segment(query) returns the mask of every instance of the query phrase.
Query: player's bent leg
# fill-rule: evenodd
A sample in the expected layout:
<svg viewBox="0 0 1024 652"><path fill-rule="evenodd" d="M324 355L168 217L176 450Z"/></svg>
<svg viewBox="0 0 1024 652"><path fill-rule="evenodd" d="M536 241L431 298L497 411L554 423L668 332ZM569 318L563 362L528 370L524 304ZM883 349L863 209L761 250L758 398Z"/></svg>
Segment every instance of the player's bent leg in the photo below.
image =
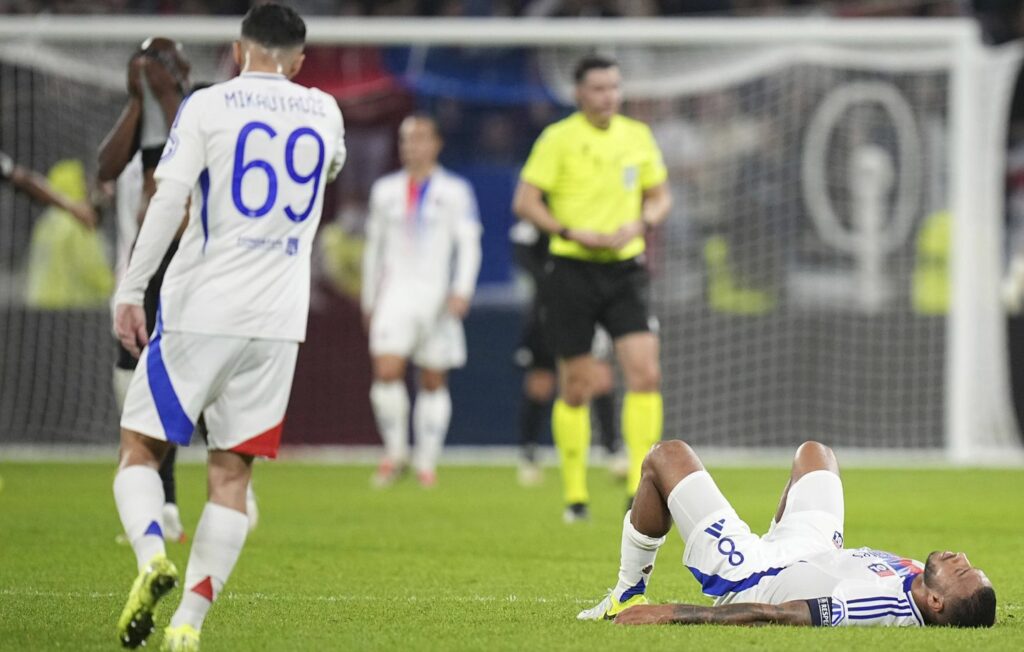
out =
<svg viewBox="0 0 1024 652"><path fill-rule="evenodd" d="M845 513L843 490L838 462L832 449L816 441L807 441L798 448L795 454L790 476L765 540L791 542L797 540L804 546L817 546L823 549L843 547L843 537Z"/></svg>
<svg viewBox="0 0 1024 652"><path fill-rule="evenodd" d="M382 437L385 449L385 456L373 478L374 485L380 487L389 486L399 479L405 471L409 457L409 440L408 423L410 408L410 398L405 384L406 360L403 356L386 354L374 356L374 381L371 387L371 402L378 427Z"/></svg>
<svg viewBox="0 0 1024 652"><path fill-rule="evenodd" d="M650 448L661 439L663 426L663 407L660 387L659 342L656 334L649 332L636 332L619 337L615 343L616 351L622 367L627 389L623 402L622 425L623 437L630 460L630 470L627 480L627 493L631 495L635 492L640 479L642 463Z"/></svg>
<svg viewBox="0 0 1024 652"><path fill-rule="evenodd" d="M424 487L429 488L436 485L436 470L450 423L452 407L450 394L446 382L447 371L440 369L422 369L420 376L420 383L413 411L413 420L416 448L414 463L419 483Z"/></svg>
<svg viewBox="0 0 1024 652"><path fill-rule="evenodd" d="M589 498L586 476L591 435L589 407L590 395L590 374L593 364L593 357L588 354L558 361L561 397L555 401L552 412L552 431L555 444L559 454L563 481L564 498L567 506L563 519L568 523L588 519L587 505Z"/></svg>
<svg viewBox="0 0 1024 652"><path fill-rule="evenodd" d="M153 613L158 601L177 585L178 571L166 557L161 522L161 513L164 502L163 488L157 469L169 445L165 442L122 428L119 471L115 477L113 490L118 511L126 535L136 555L138 573L117 623L117 636L123 647L134 648L143 644L154 628Z"/></svg>
<svg viewBox="0 0 1024 652"><path fill-rule="evenodd" d="M209 455L208 472L209 498L196 529L185 577L184 593L181 603L172 618L166 635L186 639L190 628L198 634L211 605L221 592L239 557L248 533L248 520L245 512L247 490L251 477L252 457L222 450L212 450Z"/></svg>

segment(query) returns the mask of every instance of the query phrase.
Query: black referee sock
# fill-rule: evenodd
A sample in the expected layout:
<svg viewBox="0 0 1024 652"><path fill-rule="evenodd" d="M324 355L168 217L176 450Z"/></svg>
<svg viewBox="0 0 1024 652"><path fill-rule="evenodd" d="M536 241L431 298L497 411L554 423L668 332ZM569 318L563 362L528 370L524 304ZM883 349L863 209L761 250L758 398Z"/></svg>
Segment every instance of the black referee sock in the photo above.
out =
<svg viewBox="0 0 1024 652"><path fill-rule="evenodd" d="M536 450L539 443L542 428L550 413L550 403L546 401L537 401L528 397L524 396L521 406L520 415L520 431L524 457L531 462L536 462Z"/></svg>
<svg viewBox="0 0 1024 652"><path fill-rule="evenodd" d="M159 475L163 485L165 503L176 503L175 460L176 458L177 446L171 445L159 469Z"/></svg>
<svg viewBox="0 0 1024 652"><path fill-rule="evenodd" d="M611 455L616 453L621 447L616 424L614 398L613 392L609 392L600 396L594 397L591 404L600 431L601 443Z"/></svg>

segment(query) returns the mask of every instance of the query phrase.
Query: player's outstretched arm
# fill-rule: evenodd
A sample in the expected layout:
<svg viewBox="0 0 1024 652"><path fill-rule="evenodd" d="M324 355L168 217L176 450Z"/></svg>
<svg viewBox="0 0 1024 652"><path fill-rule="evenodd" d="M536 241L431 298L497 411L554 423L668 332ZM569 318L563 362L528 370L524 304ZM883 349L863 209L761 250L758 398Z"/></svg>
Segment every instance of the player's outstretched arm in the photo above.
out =
<svg viewBox="0 0 1024 652"><path fill-rule="evenodd" d="M45 205L58 207L68 212L88 228L95 228L98 222L98 218L94 209L86 202L75 202L53 188L44 176L39 173L16 164L11 157L0 151L0 180L7 179L15 189L22 192L35 201Z"/></svg>
<svg viewBox="0 0 1024 652"><path fill-rule="evenodd" d="M627 625L660 624L715 624L749 626L769 625L814 626L810 603L815 601L798 600L775 605L750 603L733 604L714 607L684 604L648 605L635 606L620 613L615 619L616 624Z"/></svg>

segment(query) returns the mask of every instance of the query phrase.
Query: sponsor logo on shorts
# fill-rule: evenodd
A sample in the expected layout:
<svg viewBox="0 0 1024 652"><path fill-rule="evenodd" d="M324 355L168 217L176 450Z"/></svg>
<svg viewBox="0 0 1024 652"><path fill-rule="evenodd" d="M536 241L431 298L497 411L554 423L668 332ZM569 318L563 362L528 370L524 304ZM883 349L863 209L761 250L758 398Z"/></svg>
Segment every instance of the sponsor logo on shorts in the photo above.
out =
<svg viewBox="0 0 1024 652"><path fill-rule="evenodd" d="M720 538L724 529L724 524L726 519L723 518L716 522L711 524L711 525L703 531L710 535L714 538Z"/></svg>
<svg viewBox="0 0 1024 652"><path fill-rule="evenodd" d="M833 535L832 540L834 544L837 549L842 549L844 544L843 534L836 530Z"/></svg>
<svg viewBox="0 0 1024 652"><path fill-rule="evenodd" d="M286 255L293 256L298 253L299 245L299 239L295 237L289 237L287 240L286 250L285 251Z"/></svg>

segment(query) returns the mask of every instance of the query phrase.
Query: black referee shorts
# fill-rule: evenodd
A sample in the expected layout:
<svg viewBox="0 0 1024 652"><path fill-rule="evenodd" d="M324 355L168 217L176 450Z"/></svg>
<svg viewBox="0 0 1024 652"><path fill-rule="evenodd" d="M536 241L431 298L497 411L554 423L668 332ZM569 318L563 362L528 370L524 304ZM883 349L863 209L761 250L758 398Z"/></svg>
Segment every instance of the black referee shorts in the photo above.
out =
<svg viewBox="0 0 1024 652"><path fill-rule="evenodd" d="M614 340L631 333L650 332L654 323L649 312L648 299L649 278L646 270L638 259L606 263L591 262L556 256L552 256L548 264L543 315L545 332L556 358L571 358L591 352L596 324L601 324Z"/></svg>

